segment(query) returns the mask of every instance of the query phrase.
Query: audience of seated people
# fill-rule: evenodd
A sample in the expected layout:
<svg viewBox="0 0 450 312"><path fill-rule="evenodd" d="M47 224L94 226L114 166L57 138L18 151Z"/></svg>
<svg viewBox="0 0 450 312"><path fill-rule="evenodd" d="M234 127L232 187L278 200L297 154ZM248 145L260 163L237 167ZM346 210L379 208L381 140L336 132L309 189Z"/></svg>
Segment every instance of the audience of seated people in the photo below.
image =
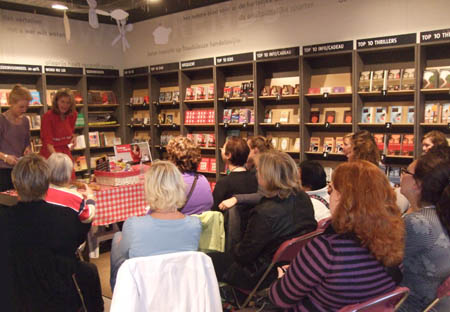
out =
<svg viewBox="0 0 450 312"><path fill-rule="evenodd" d="M272 285L270 291L270 300L279 307L292 309L296 311L336 311L347 305L361 302L393 290L401 280L401 272L399 266L403 258L404 242L404 224L395 202L396 196L385 175L373 164L367 161L352 161L340 165L335 169L330 186L330 199L331 223L322 235L313 238L299 253L289 267L287 273Z"/></svg>
<svg viewBox="0 0 450 312"><path fill-rule="evenodd" d="M114 235L111 250L111 271L110 278L111 288L114 289L117 273L122 263L126 260L132 258L163 254L181 251L197 251L201 230L201 224L198 218L185 215L177 210L184 205L186 198L186 186L183 180L183 176L173 163L168 161L155 161L145 175L145 193L147 201L150 207L151 213L145 216L128 218L123 225L122 232L118 232Z"/></svg>
<svg viewBox="0 0 450 312"><path fill-rule="evenodd" d="M401 178L401 192L407 197L411 204L411 208L405 216L406 235L403 280L402 284L410 289L410 294L399 310L409 312L422 311L435 299L437 288L450 274L450 242L449 238L450 228L450 146L435 146L403 170Z"/></svg>
<svg viewBox="0 0 450 312"><path fill-rule="evenodd" d="M188 138L179 136L170 140L166 148L168 156L168 160L174 163L181 172L186 186L186 191L187 197L186 202L182 208L181 212L186 215L197 214L201 214L202 212L211 210L213 203L213 199L210 185L205 176L197 172L197 168L201 160L201 149Z"/></svg>
<svg viewBox="0 0 450 312"><path fill-rule="evenodd" d="M10 242L9 247L9 253L13 284L12 293L15 309L19 311L79 311L82 307L82 297L88 311L103 311L103 302L99 277L95 265L89 263L81 262L76 256L76 250L85 240L91 224L80 222L78 212L72 208L48 203L44 201L49 185L49 167L43 158L35 154L30 154L20 159L12 172L12 180L19 197L19 201L16 206L9 208L6 214L7 222L7 230ZM75 281L81 290L81 297L78 291Z"/></svg>
<svg viewBox="0 0 450 312"><path fill-rule="evenodd" d="M263 189L265 196L250 212L248 225L241 241L233 247L231 252L223 253L211 253L217 277L219 281L227 282L231 285L246 289L250 289L255 286L257 282L269 265L274 254L281 243L287 239L307 233L316 229L317 223L314 218L314 211L310 200L307 194L301 190L299 174L295 162L288 154L276 151L261 153L258 159L257 166L257 174L259 186ZM274 269L262 285L267 287L278 275Z"/></svg>
<svg viewBox="0 0 450 312"><path fill-rule="evenodd" d="M445 134L441 132L436 130L433 130L425 134L422 140L422 149L423 153L424 153L428 152L431 148L435 146L438 147L448 147L449 145L447 140Z"/></svg>

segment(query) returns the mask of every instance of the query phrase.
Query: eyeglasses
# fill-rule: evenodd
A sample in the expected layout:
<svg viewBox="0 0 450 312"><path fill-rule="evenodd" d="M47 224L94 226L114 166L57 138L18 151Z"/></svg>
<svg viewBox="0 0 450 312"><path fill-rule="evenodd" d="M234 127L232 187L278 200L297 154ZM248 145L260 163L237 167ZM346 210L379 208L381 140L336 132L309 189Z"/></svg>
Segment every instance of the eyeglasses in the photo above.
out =
<svg viewBox="0 0 450 312"><path fill-rule="evenodd" d="M402 175L403 174L408 174L414 176L414 173L413 173L407 170L409 169L406 168L401 168L400 170Z"/></svg>

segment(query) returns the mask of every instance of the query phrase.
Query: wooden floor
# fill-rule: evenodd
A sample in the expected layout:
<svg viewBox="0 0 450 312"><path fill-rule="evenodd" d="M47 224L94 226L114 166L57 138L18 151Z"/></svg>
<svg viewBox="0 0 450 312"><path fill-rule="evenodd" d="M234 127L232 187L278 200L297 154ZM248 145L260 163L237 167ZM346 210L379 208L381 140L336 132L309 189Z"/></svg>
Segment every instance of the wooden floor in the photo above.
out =
<svg viewBox="0 0 450 312"><path fill-rule="evenodd" d="M97 259L91 259L90 261L96 265L98 269L99 272L102 291L103 296L111 299L112 298L112 294L109 281L110 281L110 251L101 253L99 258Z"/></svg>

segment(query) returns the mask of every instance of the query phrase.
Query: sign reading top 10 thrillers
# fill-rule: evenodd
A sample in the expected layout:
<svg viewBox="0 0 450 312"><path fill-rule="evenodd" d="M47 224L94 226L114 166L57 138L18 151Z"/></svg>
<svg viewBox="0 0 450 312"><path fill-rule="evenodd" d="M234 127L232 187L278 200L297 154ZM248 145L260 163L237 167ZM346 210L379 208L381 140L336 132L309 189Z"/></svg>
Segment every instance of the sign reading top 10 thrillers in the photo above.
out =
<svg viewBox="0 0 450 312"><path fill-rule="evenodd" d="M440 29L442 30L437 30L425 32L421 32L420 35L420 42L429 42L446 40L450 40L450 29Z"/></svg>
<svg viewBox="0 0 450 312"><path fill-rule="evenodd" d="M408 44L416 44L416 37L417 37L416 33L410 33L412 34L397 35L381 37L357 40L357 49L361 49L376 48L383 47L396 46Z"/></svg>

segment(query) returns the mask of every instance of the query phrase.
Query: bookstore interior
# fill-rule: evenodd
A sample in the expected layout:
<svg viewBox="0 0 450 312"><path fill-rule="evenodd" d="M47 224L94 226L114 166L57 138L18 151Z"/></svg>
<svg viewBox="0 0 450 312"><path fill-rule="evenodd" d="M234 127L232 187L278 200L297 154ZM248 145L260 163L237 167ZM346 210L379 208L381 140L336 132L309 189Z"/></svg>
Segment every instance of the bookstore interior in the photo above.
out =
<svg viewBox="0 0 450 312"><path fill-rule="evenodd" d="M213 191L217 181L230 172L220 150L230 136L243 137L262 136L269 139L274 149L287 153L298 163L314 159L324 167L329 183L334 168L348 160L344 151L345 135L367 129L372 135L381 155L381 165L392 184L399 185L402 171L423 153L422 140L429 131L440 131L450 143L450 28L435 22L432 27L423 26L430 21L417 21L409 31L408 24L417 15L399 16L402 8L396 8L399 21L392 29L384 27L385 36L373 20L365 31L342 27L324 36L302 38L302 31L292 32L281 22L284 13L287 20L302 19L309 11L329 16L328 9L311 2L299 4L289 13L277 8L286 8L293 4L288 1L210 1L211 5L157 17L136 19L127 25L127 16L132 19L136 9L124 11L125 17L113 10L106 19L97 9L100 21L96 24L89 7L93 3L89 0L84 20L77 20L71 6L62 14L41 15L3 3L0 7L0 38L26 40L30 35L38 47L19 53L19 45L12 44L15 55L9 53L7 47L0 48L0 109L3 114L9 109L9 94L16 83L30 90L32 98L25 114L29 121L31 150L38 154L43 147L41 127L57 93L62 88L71 90L77 114L71 148L76 179L88 183L96 180L101 185L122 186L140 181L134 177L142 174L144 165L158 159L167 159L167 145L174 137L183 136L191 139L202 151L197 171L205 176ZM209 16L223 14L225 24L233 18L228 15L235 8L248 18L246 26L263 28L248 42L257 43L253 49L242 40L225 40L217 44L212 40L218 33L234 33L239 37L242 30L220 31L220 17ZM32 25L44 28L49 25L58 25L59 36L45 38L50 46L55 41L55 52L38 44L39 34L24 34ZM322 1L343 16L376 4L346 0L340 1ZM209 40L209 49L188 42L194 27L202 28L200 35ZM86 57L71 54L65 44L80 44L86 51ZM271 6L276 14L273 21L263 15ZM53 53L55 59L69 59L60 63L51 63L48 53ZM167 39L181 40L179 51ZM96 226L111 224L111 220L98 219ZM91 46L83 42L84 38L99 40ZM282 39L270 39L278 30ZM364 16L368 19L377 19L373 13ZM413 1L416 11L421 7L418 1ZM260 7L261 17L251 4ZM186 25L191 27L187 30L175 29ZM343 11L338 6L353 5ZM112 44L100 36L114 39ZM108 30L96 33L95 27ZM66 50L69 56L56 55ZM305 24L293 24L300 29ZM108 60L102 63L103 53ZM74 67L69 64L87 64ZM84 37L76 32L85 32Z"/></svg>

